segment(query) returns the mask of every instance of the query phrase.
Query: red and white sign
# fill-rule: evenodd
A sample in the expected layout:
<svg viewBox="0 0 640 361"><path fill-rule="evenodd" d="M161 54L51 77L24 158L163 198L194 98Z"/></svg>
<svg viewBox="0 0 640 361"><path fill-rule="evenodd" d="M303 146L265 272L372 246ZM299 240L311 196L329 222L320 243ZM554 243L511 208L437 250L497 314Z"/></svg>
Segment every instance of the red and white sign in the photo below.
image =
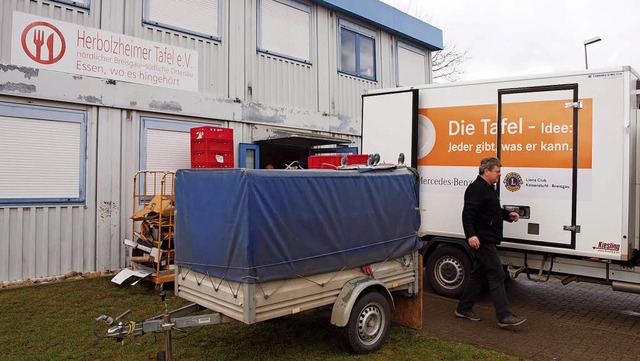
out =
<svg viewBox="0 0 640 361"><path fill-rule="evenodd" d="M109 79L189 91L198 91L198 55L196 51L177 47L138 38L41 17L14 11L13 16L11 60L12 64Z"/></svg>

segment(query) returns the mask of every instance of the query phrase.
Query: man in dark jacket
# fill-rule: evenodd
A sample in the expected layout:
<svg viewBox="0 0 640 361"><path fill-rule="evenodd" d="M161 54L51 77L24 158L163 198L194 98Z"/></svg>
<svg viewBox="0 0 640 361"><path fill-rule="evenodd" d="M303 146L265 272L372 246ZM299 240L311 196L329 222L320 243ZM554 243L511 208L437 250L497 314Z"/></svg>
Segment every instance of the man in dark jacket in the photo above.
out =
<svg viewBox="0 0 640 361"><path fill-rule="evenodd" d="M504 327L520 325L527 320L523 317L518 317L513 314L508 305L504 284L504 272L496 247L503 239L503 221L516 222L519 218L519 214L502 209L494 187L499 180L501 173L501 163L496 157L482 159L479 169L479 175L475 181L469 185L464 194L464 206L462 214L462 221L465 235L470 246L474 251L473 268L455 313L457 317L466 318L473 321L481 321L480 317L475 314L472 309L482 285L484 275L487 279L499 326Z"/></svg>

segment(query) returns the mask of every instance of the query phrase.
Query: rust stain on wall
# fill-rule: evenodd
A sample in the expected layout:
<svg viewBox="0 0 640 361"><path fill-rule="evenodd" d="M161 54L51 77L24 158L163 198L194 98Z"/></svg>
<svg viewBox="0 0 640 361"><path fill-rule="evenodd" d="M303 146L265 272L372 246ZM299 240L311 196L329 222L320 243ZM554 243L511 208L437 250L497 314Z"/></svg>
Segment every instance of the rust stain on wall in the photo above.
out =
<svg viewBox="0 0 640 361"><path fill-rule="evenodd" d="M36 86L32 84L21 83L5 82L7 83L0 84L0 92L12 92L27 93L31 93L36 92Z"/></svg>
<svg viewBox="0 0 640 361"><path fill-rule="evenodd" d="M182 111L182 107L178 102L174 101L161 101L153 100L149 103L149 107L155 109L159 110L176 111Z"/></svg>
<svg viewBox="0 0 640 361"><path fill-rule="evenodd" d="M89 103L93 103L102 104L102 97L99 98L94 96L78 96L78 99Z"/></svg>
<svg viewBox="0 0 640 361"><path fill-rule="evenodd" d="M107 218L110 217L117 216L119 208L117 204L117 203L109 201L102 201L98 207L98 211L101 221L103 221Z"/></svg>
<svg viewBox="0 0 640 361"><path fill-rule="evenodd" d="M28 79L30 79L33 77L38 77L39 73L39 69L35 68L19 66L12 65L0 64L0 68L3 72L12 71L17 71L23 73L24 77Z"/></svg>

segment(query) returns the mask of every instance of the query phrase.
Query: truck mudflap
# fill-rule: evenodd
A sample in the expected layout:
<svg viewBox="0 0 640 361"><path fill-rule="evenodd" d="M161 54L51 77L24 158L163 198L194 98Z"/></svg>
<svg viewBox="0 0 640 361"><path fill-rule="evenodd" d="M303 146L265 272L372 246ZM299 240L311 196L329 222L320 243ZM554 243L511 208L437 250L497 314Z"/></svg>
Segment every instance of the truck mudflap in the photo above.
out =
<svg viewBox="0 0 640 361"><path fill-rule="evenodd" d="M390 292L380 280L368 278L360 278L349 281L345 284L332 308L331 323L332 324L339 327L344 327L348 324L353 306L362 292L368 289L372 289L386 297L390 305L392 311L396 308Z"/></svg>

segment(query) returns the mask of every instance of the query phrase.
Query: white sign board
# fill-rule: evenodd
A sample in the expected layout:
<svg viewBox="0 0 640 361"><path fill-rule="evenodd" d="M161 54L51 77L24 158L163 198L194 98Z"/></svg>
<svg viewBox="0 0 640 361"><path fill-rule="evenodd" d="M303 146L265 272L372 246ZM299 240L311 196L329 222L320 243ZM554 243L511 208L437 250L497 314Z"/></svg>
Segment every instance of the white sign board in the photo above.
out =
<svg viewBox="0 0 640 361"><path fill-rule="evenodd" d="M196 51L106 31L19 12L13 12L11 52L11 62L15 65L20 65L76 74L189 91L198 91L198 55Z"/></svg>

